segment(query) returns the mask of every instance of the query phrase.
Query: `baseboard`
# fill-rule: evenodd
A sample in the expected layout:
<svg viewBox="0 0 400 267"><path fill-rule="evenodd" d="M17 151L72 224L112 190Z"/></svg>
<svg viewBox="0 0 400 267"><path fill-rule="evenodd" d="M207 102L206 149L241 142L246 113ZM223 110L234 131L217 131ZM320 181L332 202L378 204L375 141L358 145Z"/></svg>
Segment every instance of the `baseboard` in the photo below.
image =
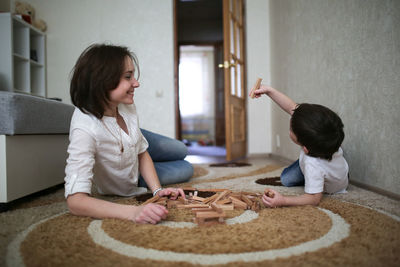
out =
<svg viewBox="0 0 400 267"><path fill-rule="evenodd" d="M261 153L257 154L253 153L248 155L249 158L270 158L281 162L288 165L294 162L296 160L289 159L285 157L271 153Z"/></svg>
<svg viewBox="0 0 400 267"><path fill-rule="evenodd" d="M383 189L373 186L356 181L350 179L349 182L351 184L364 189L374 192L379 194L396 200L400 200L400 195Z"/></svg>

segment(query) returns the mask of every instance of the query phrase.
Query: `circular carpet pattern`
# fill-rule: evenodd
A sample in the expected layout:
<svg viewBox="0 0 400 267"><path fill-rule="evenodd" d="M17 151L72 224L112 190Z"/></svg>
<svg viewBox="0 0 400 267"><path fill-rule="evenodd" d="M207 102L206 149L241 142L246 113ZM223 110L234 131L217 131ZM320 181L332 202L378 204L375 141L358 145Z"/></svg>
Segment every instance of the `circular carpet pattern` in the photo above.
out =
<svg viewBox="0 0 400 267"><path fill-rule="evenodd" d="M227 211L226 224L199 227L192 222L193 215L190 210L170 208L167 220L157 225L141 225L126 221L114 219L95 220L90 218L74 216L65 212L46 218L27 227L13 238L8 245L5 260L6 266L177 266L198 266L202 265L223 266L311 266L400 266L400 220L398 216L383 213L373 209L344 201L325 195L319 206L288 207L271 209L262 207L259 212L238 210ZM197 168L199 174L196 178L198 185L202 182L212 187L214 182L228 182L236 180L233 174L212 177L206 168ZM264 177L274 177L276 168L255 167L236 175L238 179L253 177L253 183ZM138 198L113 199L118 203L131 204L138 204L143 201ZM242 190L247 190L244 184Z"/></svg>
<svg viewBox="0 0 400 267"><path fill-rule="evenodd" d="M372 266L371 262L381 265L373 256L376 252L389 263L398 261L400 252L398 234L400 230L400 222L370 209L332 199L325 199L319 208L311 206L260 210L256 217L242 223L225 224L207 227L180 227L160 225L139 225L126 221L111 219L97 220L65 214L43 221L23 233L15 249L20 249L21 261L27 266L60 265L69 266L73 265L122 266L167 265L171 264L208 265L233 263L239 265L244 263L259 266L276 261L283 261L290 265L296 263L299 257L307 261L325 265L332 260L342 265L364 264ZM6 260L10 263L17 261L14 257L18 254L10 250ZM178 221L187 223L187 214L179 217L180 210L176 210ZM236 211L228 216L233 219L242 215L243 211ZM177 222L174 215L169 214L167 221ZM371 221L367 225L359 226L360 221ZM365 255L361 259L353 256L358 253ZM355 257L360 262L352 262Z"/></svg>

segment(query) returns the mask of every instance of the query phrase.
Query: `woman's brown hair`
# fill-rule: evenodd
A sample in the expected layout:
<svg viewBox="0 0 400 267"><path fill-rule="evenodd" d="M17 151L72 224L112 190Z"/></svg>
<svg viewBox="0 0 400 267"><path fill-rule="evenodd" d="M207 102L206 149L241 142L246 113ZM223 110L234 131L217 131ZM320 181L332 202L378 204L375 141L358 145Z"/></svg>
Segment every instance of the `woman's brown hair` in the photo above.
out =
<svg viewBox="0 0 400 267"><path fill-rule="evenodd" d="M99 119L103 117L105 109L109 104L109 92L115 89L118 85L123 74L125 65L125 61L127 57L131 58L135 66L136 71L139 75L139 68L137 58L127 47L102 44L94 44L85 49L78 59L72 71L72 75L70 87L71 102L83 112L92 114Z"/></svg>

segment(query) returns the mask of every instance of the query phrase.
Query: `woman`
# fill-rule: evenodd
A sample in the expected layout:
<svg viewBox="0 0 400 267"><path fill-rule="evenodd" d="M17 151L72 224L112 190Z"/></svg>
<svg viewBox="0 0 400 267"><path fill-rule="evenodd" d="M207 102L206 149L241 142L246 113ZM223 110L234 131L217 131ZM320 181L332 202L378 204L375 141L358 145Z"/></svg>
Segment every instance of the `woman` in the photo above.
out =
<svg viewBox="0 0 400 267"><path fill-rule="evenodd" d="M133 196L148 191L143 187L138 187L138 181L141 186L147 186L155 195L176 197L180 195L184 197L183 189L171 188L162 189L158 175L162 178L163 184L187 181L193 175L193 169L191 165L182 159L186 156L186 148L181 142L145 131L146 136L150 141L151 155L159 161L155 168L151 156L147 150L149 144L139 128L137 115L134 103L134 91L140 85L134 74L139 72L136 58L126 47L98 44L89 47L81 54L73 70L70 90L72 102L76 107L71 121L70 132L70 143L68 149L69 156L67 161L65 183L65 195L69 209L72 214L97 218L117 218L130 220L139 223L149 223L154 224L166 218L168 212L165 207L155 204L150 204L143 206L124 205L98 199L91 196L92 182L97 187L97 191L101 194L124 196Z"/></svg>

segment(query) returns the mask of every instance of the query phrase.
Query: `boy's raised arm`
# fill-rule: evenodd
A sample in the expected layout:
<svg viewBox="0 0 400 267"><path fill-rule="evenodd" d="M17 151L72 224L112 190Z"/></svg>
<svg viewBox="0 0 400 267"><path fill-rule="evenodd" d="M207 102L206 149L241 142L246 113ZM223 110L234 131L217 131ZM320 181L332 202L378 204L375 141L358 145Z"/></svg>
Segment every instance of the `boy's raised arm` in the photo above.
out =
<svg viewBox="0 0 400 267"><path fill-rule="evenodd" d="M260 88L254 91L254 97L257 98L261 96L262 94L266 94L285 111L291 115L293 114L293 112L297 105L293 100L284 94L277 90L271 87L265 85L261 85Z"/></svg>

